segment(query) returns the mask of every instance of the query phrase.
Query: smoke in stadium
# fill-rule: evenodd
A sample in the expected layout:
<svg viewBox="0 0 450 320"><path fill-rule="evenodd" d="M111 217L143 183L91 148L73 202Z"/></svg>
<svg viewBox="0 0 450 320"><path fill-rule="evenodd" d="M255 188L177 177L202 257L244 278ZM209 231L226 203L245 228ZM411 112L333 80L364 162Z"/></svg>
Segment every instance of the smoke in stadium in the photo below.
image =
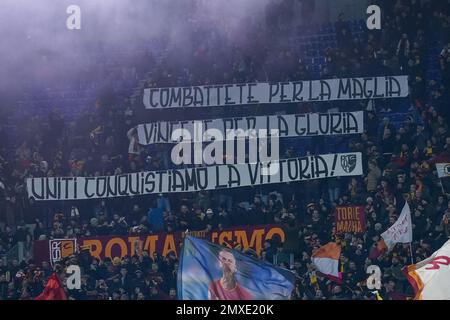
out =
<svg viewBox="0 0 450 320"><path fill-rule="evenodd" d="M450 1L419 0L387 1L329 0L4 0L0 1L0 255L0 300L172 300L167 313L208 317L218 312L207 305L193 308L186 300L229 300L225 314L247 313L239 300L256 300L257 314L281 316L276 300L288 300L295 308L300 300L449 300L450 260L450 71Z"/></svg>

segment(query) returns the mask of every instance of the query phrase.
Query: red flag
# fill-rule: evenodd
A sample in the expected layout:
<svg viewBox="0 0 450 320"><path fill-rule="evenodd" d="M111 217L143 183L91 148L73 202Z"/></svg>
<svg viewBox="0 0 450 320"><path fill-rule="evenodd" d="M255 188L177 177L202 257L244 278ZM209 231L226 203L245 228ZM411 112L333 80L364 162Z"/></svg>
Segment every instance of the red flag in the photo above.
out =
<svg viewBox="0 0 450 320"><path fill-rule="evenodd" d="M43 291L39 296L34 299L36 300L68 300L67 296L56 273L53 273L48 280L46 285Z"/></svg>

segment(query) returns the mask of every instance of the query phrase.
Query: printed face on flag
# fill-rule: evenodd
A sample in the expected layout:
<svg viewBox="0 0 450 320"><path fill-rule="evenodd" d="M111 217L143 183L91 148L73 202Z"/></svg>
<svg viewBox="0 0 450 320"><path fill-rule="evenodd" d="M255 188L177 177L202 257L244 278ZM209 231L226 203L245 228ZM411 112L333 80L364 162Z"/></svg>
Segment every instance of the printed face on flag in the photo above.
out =
<svg viewBox="0 0 450 320"><path fill-rule="evenodd" d="M221 300L288 299L293 289L294 277L289 271L280 269L268 263L243 254L197 238L187 237L184 243L178 274L178 298L184 300Z"/></svg>
<svg viewBox="0 0 450 320"><path fill-rule="evenodd" d="M224 272L228 272L235 273L236 271L236 261L232 253L230 252L225 251L221 251L219 254L218 259L219 257L220 266L223 268Z"/></svg>

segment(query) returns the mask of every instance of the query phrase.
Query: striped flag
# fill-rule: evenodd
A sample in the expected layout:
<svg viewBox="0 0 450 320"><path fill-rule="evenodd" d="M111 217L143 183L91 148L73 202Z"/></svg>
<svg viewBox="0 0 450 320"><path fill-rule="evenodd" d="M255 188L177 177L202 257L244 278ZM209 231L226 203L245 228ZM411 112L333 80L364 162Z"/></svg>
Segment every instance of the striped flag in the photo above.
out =
<svg viewBox="0 0 450 320"><path fill-rule="evenodd" d="M339 271L339 260L341 252L341 246L334 242L331 242L319 248L312 256L312 261L318 271L332 280L339 282L343 281L342 280L342 275Z"/></svg>

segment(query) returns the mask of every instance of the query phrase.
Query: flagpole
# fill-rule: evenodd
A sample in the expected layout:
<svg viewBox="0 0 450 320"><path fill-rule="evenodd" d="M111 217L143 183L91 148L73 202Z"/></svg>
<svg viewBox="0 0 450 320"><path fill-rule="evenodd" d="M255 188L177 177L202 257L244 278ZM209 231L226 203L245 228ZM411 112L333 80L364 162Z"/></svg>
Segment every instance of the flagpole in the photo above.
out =
<svg viewBox="0 0 450 320"><path fill-rule="evenodd" d="M442 191L444 197L448 198L447 193L444 188L442 181L442 178L438 179L440 180L440 183Z"/></svg>
<svg viewBox="0 0 450 320"><path fill-rule="evenodd" d="M444 197L446 195L442 182L442 178L439 178L439 184L440 184L443 195Z"/></svg>
<svg viewBox="0 0 450 320"><path fill-rule="evenodd" d="M413 254L412 249L412 242L409 243L410 252L411 260L411 264L414 264Z"/></svg>

